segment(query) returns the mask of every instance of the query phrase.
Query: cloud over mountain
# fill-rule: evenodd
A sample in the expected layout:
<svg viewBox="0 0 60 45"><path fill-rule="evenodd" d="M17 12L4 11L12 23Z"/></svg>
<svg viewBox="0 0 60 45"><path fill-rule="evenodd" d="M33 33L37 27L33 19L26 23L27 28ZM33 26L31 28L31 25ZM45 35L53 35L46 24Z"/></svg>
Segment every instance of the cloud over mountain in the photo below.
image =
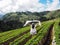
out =
<svg viewBox="0 0 60 45"><path fill-rule="evenodd" d="M60 9L60 0L52 0L52 2L49 1L51 0L46 0L47 3L45 4L40 2L40 0L0 0L0 12L5 13L10 12L21 11L19 12L24 11L39 12L49 10L51 11L54 10Z"/></svg>

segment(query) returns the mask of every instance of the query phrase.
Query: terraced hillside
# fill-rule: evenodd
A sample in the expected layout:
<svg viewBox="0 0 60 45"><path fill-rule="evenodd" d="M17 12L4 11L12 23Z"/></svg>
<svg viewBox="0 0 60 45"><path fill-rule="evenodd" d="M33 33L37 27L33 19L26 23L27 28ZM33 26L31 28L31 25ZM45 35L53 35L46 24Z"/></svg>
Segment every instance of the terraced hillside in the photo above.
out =
<svg viewBox="0 0 60 45"><path fill-rule="evenodd" d="M29 31L30 31L30 27L28 26L27 27L23 27L24 28L16 29L16 30L11 30L11 31L3 32L3 33L0 33L0 45L52 45L52 44L54 45L56 43L56 45L60 45L59 41L60 42L60 32L59 32L60 28L59 27L60 27L60 22L59 19L56 20L56 19L55 20L47 21L46 22L42 22L42 26L38 26L36 28L37 29L37 34L32 36L32 35L31 36ZM54 40L55 40L55 42L53 42L53 39L55 35L55 39ZM54 34L53 32L55 32ZM53 31L53 30L55 30ZM54 29L53 29L54 28Z"/></svg>

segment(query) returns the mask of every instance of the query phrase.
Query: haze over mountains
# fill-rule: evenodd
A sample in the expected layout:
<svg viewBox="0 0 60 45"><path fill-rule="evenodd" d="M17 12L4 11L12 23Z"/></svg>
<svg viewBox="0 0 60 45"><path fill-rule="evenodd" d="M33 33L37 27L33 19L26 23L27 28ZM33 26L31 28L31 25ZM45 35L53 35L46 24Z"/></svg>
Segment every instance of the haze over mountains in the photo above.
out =
<svg viewBox="0 0 60 45"><path fill-rule="evenodd" d="M3 14L0 14L0 18L4 17L3 16Z"/></svg>

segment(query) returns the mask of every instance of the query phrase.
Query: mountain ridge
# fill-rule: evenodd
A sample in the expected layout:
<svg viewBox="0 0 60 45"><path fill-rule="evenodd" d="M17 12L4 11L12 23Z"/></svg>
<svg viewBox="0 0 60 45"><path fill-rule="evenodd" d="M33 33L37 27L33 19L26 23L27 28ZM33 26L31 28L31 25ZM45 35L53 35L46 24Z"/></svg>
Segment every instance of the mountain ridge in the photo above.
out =
<svg viewBox="0 0 60 45"><path fill-rule="evenodd" d="M14 20L18 20L23 22L27 20L31 20L36 19L40 20L51 19L60 17L60 10L56 10L54 11L50 11L38 12L33 12L33 13L28 11L26 12L14 12L8 13L3 16L3 20L8 21Z"/></svg>

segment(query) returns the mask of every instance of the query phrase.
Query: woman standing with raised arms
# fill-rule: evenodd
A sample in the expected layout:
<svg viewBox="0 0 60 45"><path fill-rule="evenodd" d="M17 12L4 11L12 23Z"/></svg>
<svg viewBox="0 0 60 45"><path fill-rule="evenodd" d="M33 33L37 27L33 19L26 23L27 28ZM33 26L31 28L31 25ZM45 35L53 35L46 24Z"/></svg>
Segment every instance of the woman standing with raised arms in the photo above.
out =
<svg viewBox="0 0 60 45"><path fill-rule="evenodd" d="M31 25L30 35L31 34L32 35L37 34L36 25L38 22L41 27L41 22L37 20L33 20L31 21L25 21L27 22L23 25L25 26L29 24Z"/></svg>

